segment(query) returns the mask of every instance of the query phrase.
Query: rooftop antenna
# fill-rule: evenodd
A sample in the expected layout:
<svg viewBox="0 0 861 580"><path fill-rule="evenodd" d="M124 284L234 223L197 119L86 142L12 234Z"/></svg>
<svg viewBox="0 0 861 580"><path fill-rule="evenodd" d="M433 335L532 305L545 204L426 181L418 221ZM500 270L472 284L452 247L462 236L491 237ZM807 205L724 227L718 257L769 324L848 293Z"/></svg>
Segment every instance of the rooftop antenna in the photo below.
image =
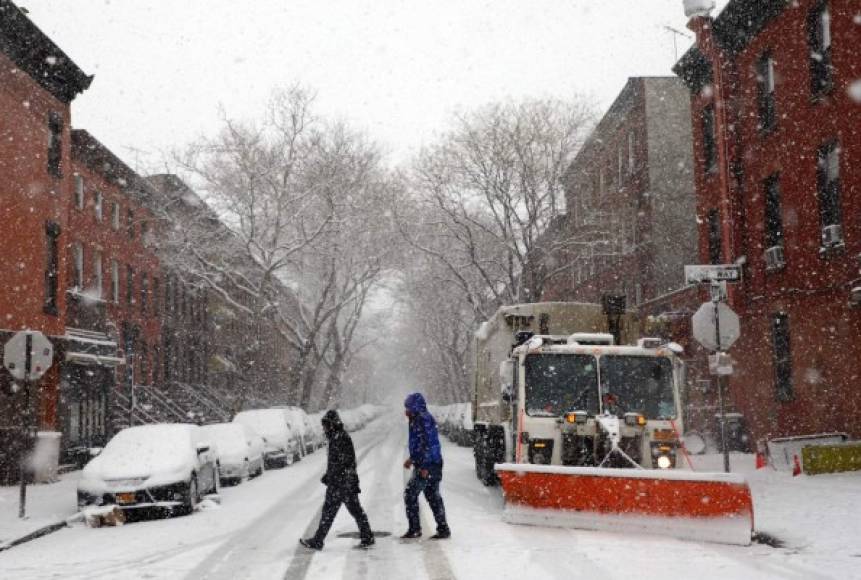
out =
<svg viewBox="0 0 861 580"><path fill-rule="evenodd" d="M673 35L674 59L676 61L678 61L678 37L680 36L688 39L692 38L690 34L686 33L668 25L664 25L663 28L668 31Z"/></svg>

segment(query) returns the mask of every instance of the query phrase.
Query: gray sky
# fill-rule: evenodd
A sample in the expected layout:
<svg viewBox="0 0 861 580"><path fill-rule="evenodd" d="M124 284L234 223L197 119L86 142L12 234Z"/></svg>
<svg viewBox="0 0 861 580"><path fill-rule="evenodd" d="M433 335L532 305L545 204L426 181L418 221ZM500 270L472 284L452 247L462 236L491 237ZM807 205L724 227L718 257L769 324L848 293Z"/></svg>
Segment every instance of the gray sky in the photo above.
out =
<svg viewBox="0 0 861 580"><path fill-rule="evenodd" d="M92 86L73 105L73 125L90 131L134 167L157 157L135 154L135 149L150 153L177 147L215 126L221 106L230 116L249 117L258 114L273 88L300 82L318 91L318 113L346 120L385 145L396 159L404 159L444 127L450 112L509 97L588 95L605 110L630 76L669 74L674 60L672 34L662 28L667 24L686 32L681 0L343 0L17 0L30 11L30 17L88 73L97 75ZM692 41L680 38L679 55Z"/></svg>

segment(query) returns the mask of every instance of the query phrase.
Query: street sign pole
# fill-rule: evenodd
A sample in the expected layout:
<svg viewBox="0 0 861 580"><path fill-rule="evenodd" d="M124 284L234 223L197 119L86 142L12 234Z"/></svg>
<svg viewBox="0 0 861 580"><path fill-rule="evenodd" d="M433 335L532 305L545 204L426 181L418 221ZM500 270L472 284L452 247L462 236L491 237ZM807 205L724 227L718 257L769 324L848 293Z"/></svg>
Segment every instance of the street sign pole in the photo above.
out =
<svg viewBox="0 0 861 580"><path fill-rule="evenodd" d="M27 461L28 455L27 451L30 447L31 400L30 393L31 387L30 378L30 374L32 370L32 335L26 335L25 350L24 402L25 406L22 419L22 429L21 438L23 451L21 455L19 464L20 474L19 503L19 508L18 517L21 519L25 518L26 512Z"/></svg>
<svg viewBox="0 0 861 580"><path fill-rule="evenodd" d="M719 406L721 443L725 473L730 473L730 468L729 455L726 434L726 423L724 397L726 375L718 372L717 379ZM714 304L715 314L715 340L717 348L716 350L718 358L722 353L719 307L721 296L725 294L726 282L712 282L712 299Z"/></svg>
<svg viewBox="0 0 861 580"><path fill-rule="evenodd" d="M33 388L53 364L53 347L49 339L39 331L23 330L16 333L5 343L3 351L3 365L13 378L15 388L11 389L11 394L16 394L23 388L23 408L21 414L20 434L21 454L19 461L20 486L19 493L19 518L26 517L26 490L28 474L31 470L28 460L31 449L31 444L35 442L32 410Z"/></svg>

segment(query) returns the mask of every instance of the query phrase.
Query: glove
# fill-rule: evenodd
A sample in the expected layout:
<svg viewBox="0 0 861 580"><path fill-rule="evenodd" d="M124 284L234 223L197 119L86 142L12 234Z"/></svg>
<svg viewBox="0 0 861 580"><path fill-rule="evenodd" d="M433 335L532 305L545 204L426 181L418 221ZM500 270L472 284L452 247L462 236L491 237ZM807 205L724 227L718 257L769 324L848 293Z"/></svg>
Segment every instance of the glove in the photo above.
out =
<svg viewBox="0 0 861 580"><path fill-rule="evenodd" d="M328 474L324 474L321 479L321 483L324 485L328 486Z"/></svg>
<svg viewBox="0 0 861 580"><path fill-rule="evenodd" d="M412 461L409 457L408 459L406 459L403 465L404 469L410 469L412 466Z"/></svg>

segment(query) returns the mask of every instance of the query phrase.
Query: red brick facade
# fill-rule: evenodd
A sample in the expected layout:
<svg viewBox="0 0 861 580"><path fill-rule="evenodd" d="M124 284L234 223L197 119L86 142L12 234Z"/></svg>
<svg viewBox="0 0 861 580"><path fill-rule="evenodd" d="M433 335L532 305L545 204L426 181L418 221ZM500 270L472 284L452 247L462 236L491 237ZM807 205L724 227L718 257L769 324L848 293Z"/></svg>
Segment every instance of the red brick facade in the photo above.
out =
<svg viewBox="0 0 861 580"><path fill-rule="evenodd" d="M861 243L861 103L851 98L849 87L861 77L857 16L861 11L861 1L800 0L792 3L769 1L759 3L732 1L716 19L696 17L688 25L697 33L697 42L676 67L692 89L691 110L696 160L700 262L744 263L745 281L731 291L730 302L742 318L742 336L730 352L738 363L731 384L732 399L750 422L755 438L840 430L861 437L861 308L850 306L850 289L858 284Z"/></svg>

